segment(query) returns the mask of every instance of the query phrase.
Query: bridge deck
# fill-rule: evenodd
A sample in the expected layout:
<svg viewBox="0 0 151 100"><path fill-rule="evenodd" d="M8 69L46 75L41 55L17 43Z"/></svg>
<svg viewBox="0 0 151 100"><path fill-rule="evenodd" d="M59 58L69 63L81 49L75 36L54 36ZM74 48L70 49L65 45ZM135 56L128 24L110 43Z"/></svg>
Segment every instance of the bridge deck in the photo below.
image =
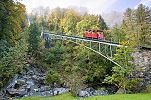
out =
<svg viewBox="0 0 151 100"><path fill-rule="evenodd" d="M51 34L47 33L45 34L49 34L50 38L53 37L52 39L54 39L54 36L56 40L57 38L60 39L67 39L78 40L82 41L91 42L103 44L113 46L119 47L123 46L117 43L114 43L110 41L100 40L96 39L92 39L80 37L74 36L63 35Z"/></svg>

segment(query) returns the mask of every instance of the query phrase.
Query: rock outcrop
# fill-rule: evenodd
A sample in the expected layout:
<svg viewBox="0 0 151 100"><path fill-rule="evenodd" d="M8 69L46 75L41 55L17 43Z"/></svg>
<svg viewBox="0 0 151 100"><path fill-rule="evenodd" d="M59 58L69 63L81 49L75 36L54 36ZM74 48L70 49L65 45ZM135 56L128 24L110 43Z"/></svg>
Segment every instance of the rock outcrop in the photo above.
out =
<svg viewBox="0 0 151 100"><path fill-rule="evenodd" d="M132 54L134 58L134 62L136 66L136 69L137 67L140 71L137 72L136 75L137 76L142 79L141 83L140 84L140 88L142 88L149 84L151 84L151 49L143 49L139 51Z"/></svg>
<svg viewBox="0 0 151 100"><path fill-rule="evenodd" d="M54 95L60 94L66 92L67 92L70 90L67 88L60 87L52 89L52 87L50 86L46 86L44 83L45 73L39 69L37 68L32 67L27 69L26 69L21 72L12 78L9 83L4 90L0 92L0 98L4 98L4 100L7 98L12 97L12 98L21 97L32 96L36 95L43 96L52 96L54 91Z"/></svg>

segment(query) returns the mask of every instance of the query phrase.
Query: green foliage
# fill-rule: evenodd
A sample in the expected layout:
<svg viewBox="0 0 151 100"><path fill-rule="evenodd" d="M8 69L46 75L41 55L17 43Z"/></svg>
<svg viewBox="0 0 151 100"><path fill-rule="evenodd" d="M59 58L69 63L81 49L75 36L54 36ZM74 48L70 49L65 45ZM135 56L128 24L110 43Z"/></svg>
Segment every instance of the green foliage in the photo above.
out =
<svg viewBox="0 0 151 100"><path fill-rule="evenodd" d="M132 46L135 46L139 44L140 44L139 41L139 36L140 38L139 33L139 27L136 26L135 17L134 11L132 9L128 8L124 14L124 16L122 28L123 33L126 35L126 39L130 42L132 42L130 43L134 45Z"/></svg>
<svg viewBox="0 0 151 100"><path fill-rule="evenodd" d="M83 88L88 84L92 86L93 85L98 85L102 84L106 74L109 74L111 69L112 63L104 59L98 55L94 53L89 51L90 50L85 49L83 45L79 46L74 44L75 43L67 42L54 42L56 41L52 42L52 45L54 45L54 47L51 47L45 55L45 61L50 65L51 69L59 73L60 77L64 82L68 86L72 89L71 90L72 95L76 96L79 89ZM49 75L48 77L50 77Z"/></svg>
<svg viewBox="0 0 151 100"><path fill-rule="evenodd" d="M2 87L0 87L1 88L4 86L9 79L10 78L18 72L22 70L23 67L25 67L27 62L26 61L26 57L28 49L27 46L26 33L21 33L20 36L21 34L20 38L21 38L14 47L10 47L6 45L9 45L5 42L7 44L3 44L2 47L0 47L1 48L4 50L7 50L5 51L1 51L0 53L3 55L1 55L2 57L0 59L0 79L2 86Z"/></svg>
<svg viewBox="0 0 151 100"><path fill-rule="evenodd" d="M90 29L91 25L89 22L90 21L85 20L81 20L81 21L77 23L76 28L76 29L78 33L78 35L82 36L83 35L83 31L89 29Z"/></svg>
<svg viewBox="0 0 151 100"><path fill-rule="evenodd" d="M149 21L151 14L149 8L144 6L145 5L140 4L136 10L131 10L133 9L128 8L124 14L123 22L121 27L114 26L112 32L111 36L114 42L118 42L124 46L119 48L116 51L116 53L113 58L120 66L114 66L112 69L112 73L111 77L110 75L106 77L105 82L116 85L119 88L121 88L128 91L129 92L136 92L135 90L140 81L141 80L133 75L133 72L137 71L132 63L133 59L133 58L131 55L132 52L134 52L135 48L141 46L148 45L147 41L150 40L150 28L149 28L151 24L150 23L150 19ZM123 47L126 46L129 46L127 47ZM109 35L108 37L110 37Z"/></svg>
<svg viewBox="0 0 151 100"><path fill-rule="evenodd" d="M128 80L128 83L126 87L126 90L128 90L127 93L138 93L137 89L140 84L140 81L142 81L142 79L135 77L137 78L132 78Z"/></svg>
<svg viewBox="0 0 151 100"><path fill-rule="evenodd" d="M119 47L117 50L116 55L115 53L113 60L114 58L114 62L115 61L121 66L115 66L112 68L112 72L113 71L111 76L107 76L105 80L104 81L110 84L113 84L119 88L121 88L128 91L132 91L133 89L137 88L137 86L140 80L139 78L135 78L133 74L134 71L136 71L136 69L134 69L134 65L132 63L133 57L131 55L132 49L130 45L128 45L128 43L127 42L123 42L123 47ZM127 45L130 47L128 47L124 46Z"/></svg>
<svg viewBox="0 0 151 100"><path fill-rule="evenodd" d="M27 46L28 46L27 39L28 37L26 32L25 32L23 32L23 28L26 31L25 29L26 25L25 16L25 6L18 2L16 2L12 0L8 0L4 1L5 0L1 1L0 2L0 88L3 88L10 78L18 72L22 70L22 68L26 66L26 57L28 49Z"/></svg>
<svg viewBox="0 0 151 100"><path fill-rule="evenodd" d="M87 29L97 29L104 30L108 28L104 20L101 16L102 15L96 16L98 15L93 15L85 13L86 14L82 14L72 8L62 9L58 7L58 8L53 9L51 12L51 14L47 13L44 14L44 18L41 19L43 19L42 21L44 28L45 29L49 29L51 31L59 33L63 33L69 35L75 35L82 36L83 32ZM46 9L45 11L47 11Z"/></svg>
<svg viewBox="0 0 151 100"><path fill-rule="evenodd" d="M131 91L136 88L137 85L140 80L139 78L132 78L134 70L134 66L132 63L133 58L131 55L133 47L143 45L150 45L150 40L151 36L150 29L150 9L141 4L136 10L127 9L124 15L122 26L114 26L112 31L108 30L108 28L103 18L99 15L94 15L86 14L82 15L77 11L73 9L63 9L59 8L53 9L52 13L45 12L44 16L30 15L31 24L28 31L29 33L29 38L27 33L21 31L26 27L25 18L25 6L19 3L10 0L8 1L2 1L0 4L0 87L3 87L10 77L11 77L25 66L26 66L26 62L27 50L31 59L30 60L33 64L32 57L33 57L36 64L41 63L41 66L47 66L47 73L45 79L45 83L48 84L60 83L62 79L71 89L71 93L75 96L78 90L87 86L101 86L104 82L115 85L119 88L123 88L125 90ZM44 31L49 29L50 31L63 33L67 35L75 35L82 36L84 31L87 29L97 29L104 30L104 34L106 39L112 39L112 41L117 42L124 45L124 46L117 49L115 54L113 58L120 66L115 66L109 61L108 61L99 55L84 48L83 44L79 46L73 43L63 41L59 42L55 41L50 44L52 44L51 48L47 49L41 48L41 44L40 35L41 26L44 26ZM98 47L95 44L94 47ZM44 57L44 59L40 58Z"/></svg>
<svg viewBox="0 0 151 100"><path fill-rule="evenodd" d="M46 84L50 84L53 83L51 84L58 83L60 82L60 78L58 73L53 70L50 69L47 73L45 78L45 82Z"/></svg>
<svg viewBox="0 0 151 100"><path fill-rule="evenodd" d="M40 31L38 26L37 23L35 23L35 22L31 24L29 28L29 39L28 40L29 44L28 49L29 47L29 52L34 53L32 54L37 54L35 53L39 50L40 46L41 39L40 38Z"/></svg>
<svg viewBox="0 0 151 100"><path fill-rule="evenodd" d="M91 29L103 29L101 30L105 29L105 26L102 25L106 25L102 17L101 16L99 20L98 16L90 15L85 15L84 17L83 15L83 20L81 20L81 21L77 23L76 28L76 29L78 33L77 35L81 36L82 37L83 36L83 32L86 30Z"/></svg>
<svg viewBox="0 0 151 100"><path fill-rule="evenodd" d="M151 84L148 84L146 87L146 91L144 92L151 93Z"/></svg>
<svg viewBox="0 0 151 100"><path fill-rule="evenodd" d="M99 23L99 26L101 30L107 30L108 28L108 27L105 22L101 15L100 15L98 19Z"/></svg>
<svg viewBox="0 0 151 100"><path fill-rule="evenodd" d="M77 96L78 91L80 90L78 89L81 89L85 87L84 80L81 73L79 73L72 71L72 74L71 74L67 76L66 77L66 85L67 83L69 88L70 86L70 92L72 95L73 96Z"/></svg>
<svg viewBox="0 0 151 100"><path fill-rule="evenodd" d="M127 41L128 39L131 43L132 41L133 46L138 46L136 47L143 46L147 46L151 44L150 41L151 35L151 31L149 30L151 30L150 26L151 26L150 20L151 16L151 10L149 8L142 4L140 4L137 9L133 10L129 8L128 8L124 14L123 24L122 25L122 29L123 31L126 35Z"/></svg>
<svg viewBox="0 0 151 100"><path fill-rule="evenodd" d="M47 53L46 51L45 58L47 59L45 59L48 64L53 64L55 67L56 63L57 63L61 60L62 60L63 49L62 46L59 45L59 43L56 43L56 45L50 49L49 49Z"/></svg>
<svg viewBox="0 0 151 100"><path fill-rule="evenodd" d="M17 42L19 34L20 32L21 34L22 30L21 24L25 24L25 6L18 2L14 2L13 0L10 0L6 1L1 1L0 4L0 39L4 39L5 40L13 46Z"/></svg>
<svg viewBox="0 0 151 100"><path fill-rule="evenodd" d="M135 13L137 25L138 26L140 27L139 35L140 33L140 41L141 41L140 45L144 46L142 45L147 44L149 45L150 44L151 46L150 38L151 40L151 30L150 32L151 28L151 22L150 24L151 18L151 12L150 8L145 6L146 5L140 4L136 10L135 9Z"/></svg>
<svg viewBox="0 0 151 100"><path fill-rule="evenodd" d="M76 11L72 9L68 9L64 14L64 18L61 20L60 25L61 25L60 28L63 27L64 32L69 35L76 35L76 28L75 30L76 25L79 20L79 17Z"/></svg>
<svg viewBox="0 0 151 100"><path fill-rule="evenodd" d="M125 40L125 36L126 37L121 28L122 27L120 27L116 25L113 27L112 34L111 33L112 37L112 41L116 43L119 43Z"/></svg>

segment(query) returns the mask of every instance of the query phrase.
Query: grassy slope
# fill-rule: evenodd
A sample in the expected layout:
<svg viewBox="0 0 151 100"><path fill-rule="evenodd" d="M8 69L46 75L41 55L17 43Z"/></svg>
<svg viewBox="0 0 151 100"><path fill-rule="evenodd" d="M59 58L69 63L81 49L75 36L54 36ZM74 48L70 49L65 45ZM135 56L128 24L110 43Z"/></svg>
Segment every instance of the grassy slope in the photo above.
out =
<svg viewBox="0 0 151 100"><path fill-rule="evenodd" d="M119 94L115 95L103 96L95 96L87 98L83 98L79 100L151 100L151 93L147 93L149 94ZM52 97L37 97L39 96L33 97L28 97L20 99L18 100L78 100L80 99L71 96L71 94L67 93L65 94L64 94Z"/></svg>

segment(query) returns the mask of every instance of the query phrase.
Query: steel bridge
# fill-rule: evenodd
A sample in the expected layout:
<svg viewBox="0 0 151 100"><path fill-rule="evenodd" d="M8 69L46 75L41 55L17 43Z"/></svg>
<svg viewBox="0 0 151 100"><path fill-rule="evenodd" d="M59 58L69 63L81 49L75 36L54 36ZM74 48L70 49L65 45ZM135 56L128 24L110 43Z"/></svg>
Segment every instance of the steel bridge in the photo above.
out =
<svg viewBox="0 0 151 100"><path fill-rule="evenodd" d="M84 48L87 48L100 55L109 60L118 66L122 67L120 66L122 65L120 65L112 59L112 58L115 53L117 47L122 47L122 45L108 41L93 39L89 39L85 38L72 36L64 35L53 34L47 33L43 33L42 31L41 36L41 38L45 40L46 41L51 40L49 41L57 39L58 41L58 39L61 40L67 40L75 43L79 45L83 45L82 44L86 47Z"/></svg>

